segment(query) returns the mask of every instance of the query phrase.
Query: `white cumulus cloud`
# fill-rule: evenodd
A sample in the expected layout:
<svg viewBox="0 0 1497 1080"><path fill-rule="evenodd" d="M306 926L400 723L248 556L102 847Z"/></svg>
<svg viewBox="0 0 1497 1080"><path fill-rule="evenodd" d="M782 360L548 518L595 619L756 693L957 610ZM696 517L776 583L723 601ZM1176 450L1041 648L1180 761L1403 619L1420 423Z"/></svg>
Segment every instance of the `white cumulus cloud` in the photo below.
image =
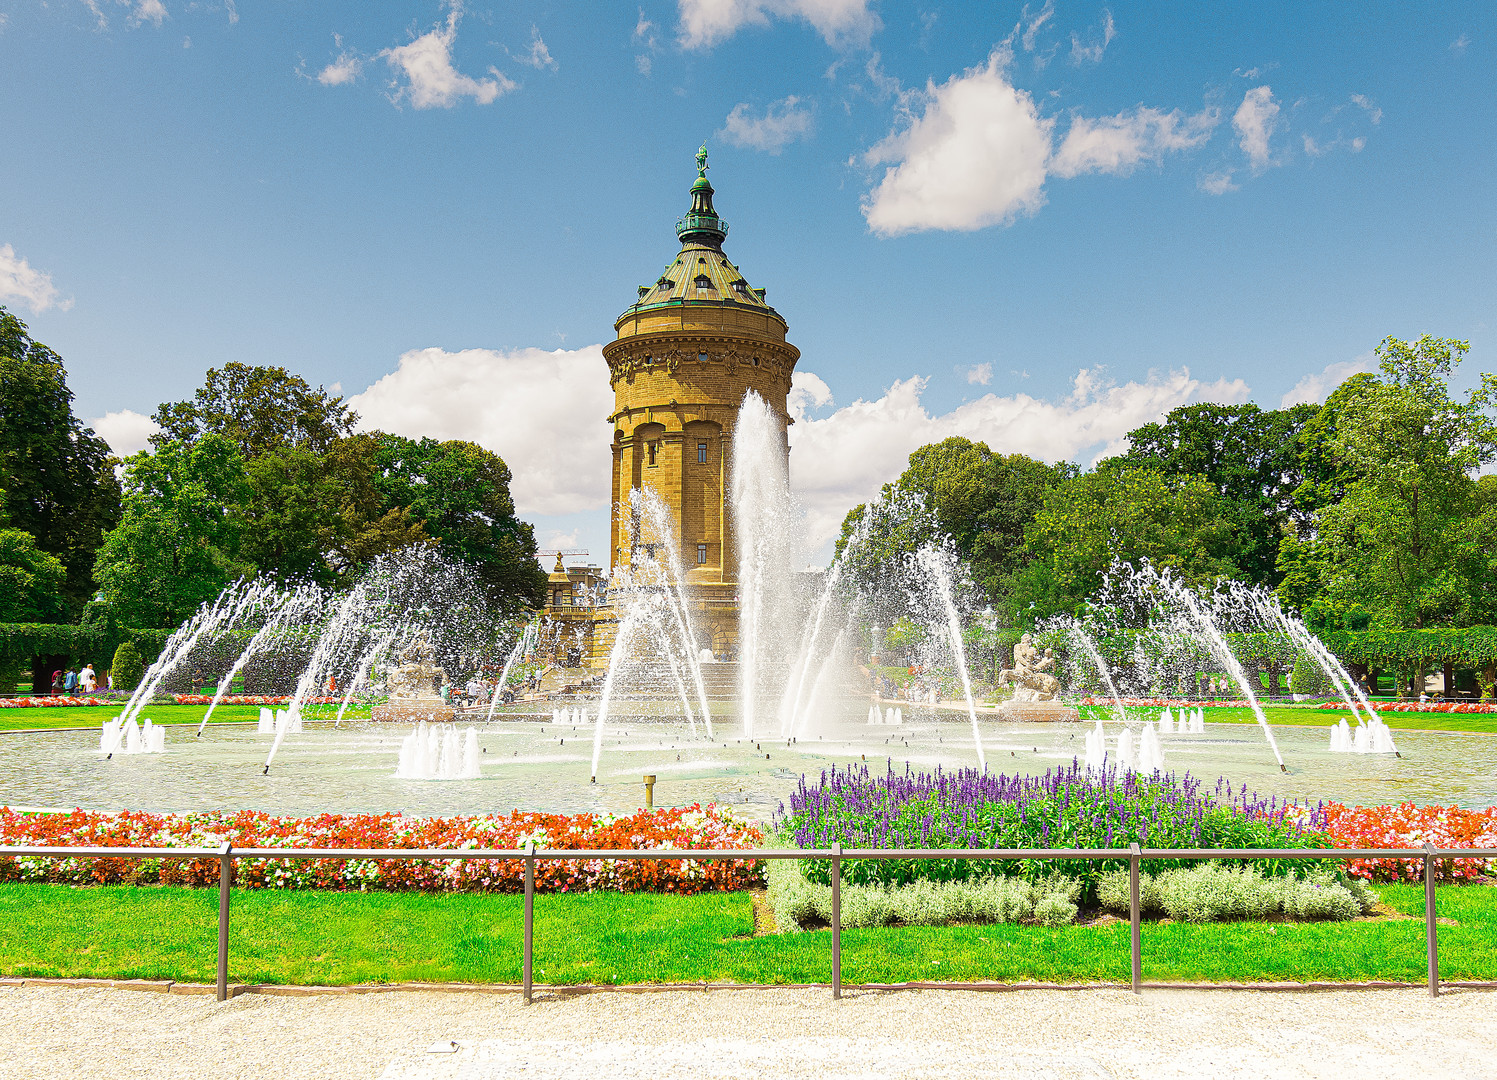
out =
<svg viewBox="0 0 1497 1080"><path fill-rule="evenodd" d="M1220 111L1210 107L1190 116L1178 109L1168 112L1142 106L1113 116L1093 119L1078 116L1073 119L1066 135L1050 164L1051 171L1059 177L1071 177L1089 172L1125 174L1142 162L1158 162L1168 152L1195 148L1208 141L1220 120Z"/></svg>
<svg viewBox="0 0 1497 1080"><path fill-rule="evenodd" d="M1092 172L1125 175L1141 163L1161 161L1166 154L1198 148L1208 141L1222 118L1213 106L1191 114L1142 106L1100 119L1074 115L1058 149L1053 144L1054 119L1042 116L1031 95L1013 85L1006 71L1013 55L1007 42L993 49L985 64L919 90L899 92L898 110L905 122L860 158L865 166L887 165L880 182L862 200L862 210L871 230L883 237L930 229L975 230L1037 212L1047 202L1044 186L1048 177L1070 178Z"/></svg>
<svg viewBox="0 0 1497 1080"><path fill-rule="evenodd" d="M817 546L835 537L845 514L853 506L876 495L882 485L899 477L914 449L955 435L982 441L999 453L1023 453L1045 461L1080 460L1086 464L1124 449L1127 432L1181 405L1200 401L1243 402L1250 393L1242 379L1204 383L1181 370L1119 385L1110 382L1096 369L1082 369L1073 379L1071 391L1062 401L1047 401L1026 394L986 395L943 414L932 414L921 401L928 380L920 376L894 382L877 401L859 400L819 419L800 418L790 429L792 486L806 512L808 540Z"/></svg>
<svg viewBox="0 0 1497 1080"><path fill-rule="evenodd" d="M747 103L740 103L731 110L718 136L735 146L764 151L776 156L790 143L808 136L812 129L812 113L796 96L792 95L768 105L762 116L755 116Z"/></svg>
<svg viewBox="0 0 1497 1080"><path fill-rule="evenodd" d="M575 350L520 349L506 352L478 348L449 353L436 347L403 353L397 369L349 400L365 429L378 429L415 438L459 439L477 443L501 456L513 472L512 492L521 515L554 515L606 508L610 500L611 430L605 419L612 411L613 395L599 344Z"/></svg>
<svg viewBox="0 0 1497 1080"><path fill-rule="evenodd" d="M169 15L161 0L139 0L132 11L129 20L132 25L138 26L146 22L152 23L158 29Z"/></svg>
<svg viewBox="0 0 1497 1080"><path fill-rule="evenodd" d="M1111 11L1104 11L1104 21L1100 31L1096 38L1084 43L1076 33L1071 34L1071 62L1076 65L1087 62L1098 63L1102 60L1107 47L1116 36L1116 27Z"/></svg>
<svg viewBox="0 0 1497 1080"><path fill-rule="evenodd" d="M1306 374L1282 397L1280 407L1284 408L1303 403L1321 403L1345 380L1355 374L1377 372L1379 363L1373 353L1369 352L1360 355L1349 361L1335 362L1326 366L1322 371Z"/></svg>
<svg viewBox="0 0 1497 1080"><path fill-rule="evenodd" d="M528 50L517 57L521 62L538 69L549 68L555 71L558 66L541 36L537 27L532 25L532 39Z"/></svg>
<svg viewBox="0 0 1497 1080"><path fill-rule="evenodd" d="M50 275L33 267L8 244L0 245L0 303L13 306L24 305L35 315L54 307L64 311L70 309L74 303L71 298L61 299Z"/></svg>
<svg viewBox="0 0 1497 1080"><path fill-rule="evenodd" d="M115 456L124 458L147 448L150 437L161 429L150 417L132 410L125 409L107 413L86 423L107 443Z"/></svg>
<svg viewBox="0 0 1497 1080"><path fill-rule="evenodd" d="M867 165L889 164L880 183L863 201L863 212L872 231L887 236L928 229L972 230L1035 212L1046 202L1043 187L1051 146L1052 120L1040 116L1030 95L1013 87L1005 73L1009 52L1001 47L991 53L986 64L953 76L943 85L927 84L924 112L874 146L863 158Z"/></svg>
<svg viewBox="0 0 1497 1080"><path fill-rule="evenodd" d="M320 71L316 77L318 82L326 86L344 85L353 82L362 71L363 61L358 55L345 49L330 63ZM341 40L335 34L335 42L341 46Z"/></svg>
<svg viewBox="0 0 1497 1080"><path fill-rule="evenodd" d="M502 94L514 89L518 85L491 66L488 70L489 78L476 78L459 72L453 62L452 51L462 13L462 4L454 2L450 6L446 22L404 45L384 50L378 54L398 74L392 85L391 99L397 103L408 101L415 109L448 108L469 97L479 104L490 104Z"/></svg>
<svg viewBox="0 0 1497 1080"><path fill-rule="evenodd" d="M1248 90L1231 123L1238 133L1241 148L1246 155L1254 172L1261 172L1270 165L1270 139L1276 127L1280 106L1273 98L1272 91L1267 84Z"/></svg>
<svg viewBox="0 0 1497 1080"><path fill-rule="evenodd" d="M865 46L880 25L880 20L870 9L868 0L678 0L679 42L686 48L709 47L732 36L743 26L767 26L771 19L801 19L809 23L828 44L838 47Z"/></svg>
<svg viewBox="0 0 1497 1080"><path fill-rule="evenodd" d="M975 385L987 385L991 382L993 371L992 365L989 361L969 367L966 372L967 383Z"/></svg>

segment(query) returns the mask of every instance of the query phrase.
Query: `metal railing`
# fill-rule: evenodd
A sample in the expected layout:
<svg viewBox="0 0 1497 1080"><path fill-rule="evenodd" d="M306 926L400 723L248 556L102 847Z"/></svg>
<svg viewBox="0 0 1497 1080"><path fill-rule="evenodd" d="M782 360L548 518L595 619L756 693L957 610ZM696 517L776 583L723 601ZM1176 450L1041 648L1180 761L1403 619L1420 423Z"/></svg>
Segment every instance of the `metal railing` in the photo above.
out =
<svg viewBox="0 0 1497 1080"><path fill-rule="evenodd" d="M1425 890L1425 932L1428 993L1439 996L1438 952L1434 870L1435 862L1452 859L1495 859L1497 848L1440 849L1428 844L1421 848L1389 849L1142 849L1136 843L1126 848L1066 849L844 849L839 842L826 849L668 849L536 850L531 844L522 849L463 849L236 848L227 843L218 848L0 846L0 856L59 858L136 858L173 860L216 859L220 864L216 999L227 1001L230 900L235 860L452 860L523 861L522 997L526 1004L532 1002L535 874L536 862L665 860L684 861L830 860L832 997L842 997L841 920L842 863L846 860L1040 860L1129 861L1131 988L1136 995L1142 991L1140 877L1143 860L1386 859L1422 861Z"/></svg>

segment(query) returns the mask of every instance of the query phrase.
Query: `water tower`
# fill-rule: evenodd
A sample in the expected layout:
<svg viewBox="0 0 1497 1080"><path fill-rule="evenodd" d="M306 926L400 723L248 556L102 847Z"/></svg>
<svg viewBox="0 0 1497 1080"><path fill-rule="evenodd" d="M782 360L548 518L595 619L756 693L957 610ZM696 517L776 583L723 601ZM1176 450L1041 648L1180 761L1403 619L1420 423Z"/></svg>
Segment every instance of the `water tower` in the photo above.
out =
<svg viewBox="0 0 1497 1080"><path fill-rule="evenodd" d="M736 548L730 501L730 451L735 417L747 392L756 391L788 429L787 399L799 350L786 340L788 324L722 250L729 226L715 211L704 146L697 154L697 177L690 189L690 210L675 223L680 250L653 283L639 286L637 300L615 322L617 338L603 349L614 391L612 501L610 567L618 568L629 563L628 497L632 488L658 493L672 513L703 642L722 653L736 642L737 612Z"/></svg>

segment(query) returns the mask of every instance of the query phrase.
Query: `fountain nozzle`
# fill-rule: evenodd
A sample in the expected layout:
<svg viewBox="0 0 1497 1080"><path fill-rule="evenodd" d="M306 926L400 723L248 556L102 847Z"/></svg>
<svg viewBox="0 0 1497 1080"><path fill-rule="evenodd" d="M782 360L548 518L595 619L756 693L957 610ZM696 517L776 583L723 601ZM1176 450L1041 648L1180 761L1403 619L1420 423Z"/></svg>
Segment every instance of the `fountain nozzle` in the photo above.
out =
<svg viewBox="0 0 1497 1080"><path fill-rule="evenodd" d="M263 770L262 775L268 775L269 767L270 767L268 763Z"/></svg>

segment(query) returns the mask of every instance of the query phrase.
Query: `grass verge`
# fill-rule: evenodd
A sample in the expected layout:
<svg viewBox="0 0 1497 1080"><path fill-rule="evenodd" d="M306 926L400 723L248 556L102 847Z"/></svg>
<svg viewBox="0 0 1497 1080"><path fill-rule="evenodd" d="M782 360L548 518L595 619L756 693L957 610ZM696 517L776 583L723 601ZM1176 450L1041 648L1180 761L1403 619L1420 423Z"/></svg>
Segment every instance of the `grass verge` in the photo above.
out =
<svg viewBox="0 0 1497 1080"><path fill-rule="evenodd" d="M1385 713L1378 714L1391 729L1404 730L1497 734L1497 714ZM1265 706L1264 711L1269 723L1274 726L1316 727L1328 730L1331 724L1350 714L1347 710L1335 711L1300 707L1296 708ZM1252 711L1246 707L1213 707L1204 710L1206 723L1257 724ZM1116 718L1112 708L1103 706L1084 706L1079 709L1082 720L1089 723L1098 718L1110 723ZM1131 718L1158 720L1160 708L1134 708L1126 709Z"/></svg>
<svg viewBox="0 0 1497 1080"><path fill-rule="evenodd" d="M121 707L95 706L43 706L36 707L0 709L0 732L26 729L98 728L103 721L119 714ZM206 705L147 705L140 714L142 723L146 717L158 724L198 724L202 719ZM257 722L260 707L252 705L220 705L214 711L209 724ZM336 706L312 706L303 710L307 720L332 719L336 716ZM370 716L368 705L351 705L345 714L345 720L368 720Z"/></svg>
<svg viewBox="0 0 1497 1080"><path fill-rule="evenodd" d="M523 904L518 896L253 891L235 892L231 919L230 978L238 982L340 985L400 981L519 982ZM536 981L559 984L718 981L781 983L830 981L829 931L753 936L754 916L748 893L689 896L597 894L536 896ZM5 975L134 978L211 982L215 971L217 891L167 887L100 887L0 884L0 972ZM1142 938L1145 979L1193 981L1423 980L1423 886L1380 886L1385 905L1411 917L1335 923L1146 924ZM1009 925L848 930L843 933L844 979L849 982L948 981L1127 981L1128 924L1047 928ZM1441 975L1448 979L1497 979L1497 887L1442 886L1437 894L1440 929Z"/></svg>

